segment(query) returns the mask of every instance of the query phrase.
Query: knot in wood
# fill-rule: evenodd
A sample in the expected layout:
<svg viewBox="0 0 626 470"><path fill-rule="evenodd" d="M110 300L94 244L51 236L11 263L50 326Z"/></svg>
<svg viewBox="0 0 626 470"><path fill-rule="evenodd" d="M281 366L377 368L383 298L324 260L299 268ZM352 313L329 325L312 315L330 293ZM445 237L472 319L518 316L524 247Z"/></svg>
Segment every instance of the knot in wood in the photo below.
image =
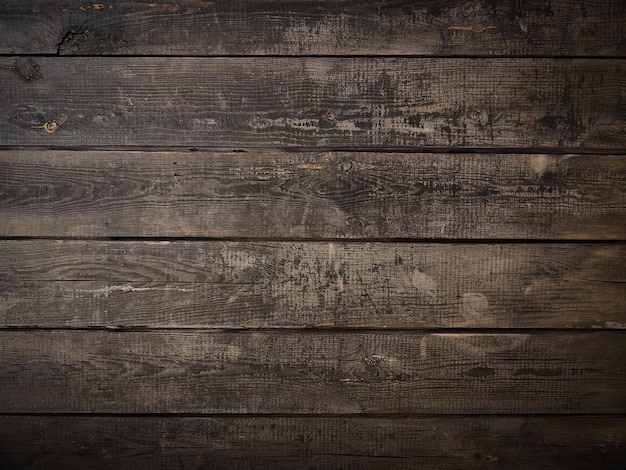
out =
<svg viewBox="0 0 626 470"><path fill-rule="evenodd" d="M32 80L37 80L43 78L40 72L41 66L29 58L18 58L14 63L13 68L16 72L25 82L29 82Z"/></svg>
<svg viewBox="0 0 626 470"><path fill-rule="evenodd" d="M354 161L350 160L337 160L332 166L332 167L336 172L341 173L348 173L352 171L355 167L355 165Z"/></svg>
<svg viewBox="0 0 626 470"><path fill-rule="evenodd" d="M332 111L325 111L319 118L319 127L323 129L327 129L332 128L336 126L336 116L334 112Z"/></svg>
<svg viewBox="0 0 626 470"><path fill-rule="evenodd" d="M488 124L489 120L489 114L483 110L473 109L468 112L468 118L473 122L478 125L483 126Z"/></svg>
<svg viewBox="0 0 626 470"><path fill-rule="evenodd" d="M49 122L45 122L42 126L42 127L46 133L51 134L55 132L58 129L59 125L57 122L53 121Z"/></svg>
<svg viewBox="0 0 626 470"><path fill-rule="evenodd" d="M383 356L374 354L370 356L367 356L364 360L365 363L369 365L377 365L386 362L386 358Z"/></svg>
<svg viewBox="0 0 626 470"><path fill-rule="evenodd" d="M348 226L360 228L363 228L369 225L367 222L362 219L358 217L350 217L346 219L345 220L345 225Z"/></svg>

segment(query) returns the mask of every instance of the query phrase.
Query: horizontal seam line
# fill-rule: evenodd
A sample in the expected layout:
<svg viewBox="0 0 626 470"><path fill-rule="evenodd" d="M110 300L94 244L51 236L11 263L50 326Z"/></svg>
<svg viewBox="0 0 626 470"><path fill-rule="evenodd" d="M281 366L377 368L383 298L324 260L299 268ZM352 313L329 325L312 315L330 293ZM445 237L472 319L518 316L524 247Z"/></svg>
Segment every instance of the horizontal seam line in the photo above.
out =
<svg viewBox="0 0 626 470"><path fill-rule="evenodd" d="M363 238L302 237L222 237L156 236L152 237L116 236L21 236L0 236L0 241L76 241L111 242L164 242L225 243L229 242L234 243L328 243L353 244L379 243L384 244L425 244L434 245L438 244L445 245L488 245L492 244L513 245L604 245L621 245L626 243L626 239L525 239L473 238L469 239L461 238L380 238L373 237Z"/></svg>
<svg viewBox="0 0 626 470"><path fill-rule="evenodd" d="M472 413L345 413L230 413L156 412L152 413L96 412L6 412L0 414L0 418L5 417L90 417L151 418L161 418L165 417L178 418L209 418L213 417L220 418L239 418L243 419L256 418L301 418L342 418L375 419L440 418L474 418L478 417L497 418L541 417L562 419L567 418L584 418L605 417L626 418L626 414L620 413L600 413L594 412L584 413Z"/></svg>
<svg viewBox="0 0 626 470"><path fill-rule="evenodd" d="M247 146L229 145L219 146L211 144L207 145L170 145L166 146L132 145L117 146L107 145L92 146L86 145L61 145L55 146L39 144L18 144L4 145L0 144L0 152L7 151L46 151L109 152L138 151L147 153L160 152L183 152L194 153L198 152L231 153L276 152L294 154L329 153L351 153L355 154L364 153L409 154L417 155L426 154L460 154L509 155L548 155L613 156L626 156L622 147L610 148L591 148L569 147L560 148L550 147L461 147L429 146L425 147L413 146L378 146L358 147L328 146L312 147L296 145L290 146Z"/></svg>
<svg viewBox="0 0 626 470"><path fill-rule="evenodd" d="M521 54L443 54L439 53L431 54L385 54L381 53L363 54L340 53L334 54L164 54L157 54L141 53L127 54L119 53L85 54L75 53L69 54L53 52L45 53L8 53L0 54L1 58L14 57L31 57L60 58L64 59L71 58L133 58L210 59L329 59L383 59L387 58L396 59L450 59L454 60L477 59L533 59L592 60L613 60L626 58L625 54L605 54L601 55L579 54L564 55L560 54L535 54L531 55Z"/></svg>
<svg viewBox="0 0 626 470"><path fill-rule="evenodd" d="M493 328L477 327L439 327L403 328L393 327L389 328L381 327L285 327L281 326L273 327L229 327L225 326L207 327L152 327L113 325L109 326L79 326L75 327L67 326L60 327L48 326L14 326L0 326L0 332L34 332L38 331L47 332L93 332L144 333L185 332L215 334L229 333L238 334L249 334L262 333L283 335L304 334L373 334L397 334L404 335L427 334L446 334L489 335L497 334L502 335L515 335L526 334L545 335L560 334L577 335L626 334L626 329L612 328L566 328L552 327L538 328L520 327Z"/></svg>

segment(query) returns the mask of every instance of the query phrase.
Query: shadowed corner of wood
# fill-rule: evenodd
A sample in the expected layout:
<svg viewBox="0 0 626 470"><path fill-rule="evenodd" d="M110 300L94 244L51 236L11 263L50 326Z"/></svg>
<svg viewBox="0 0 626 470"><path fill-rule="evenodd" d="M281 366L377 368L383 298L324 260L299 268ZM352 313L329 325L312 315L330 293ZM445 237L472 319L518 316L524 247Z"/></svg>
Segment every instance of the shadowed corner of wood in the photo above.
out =
<svg viewBox="0 0 626 470"><path fill-rule="evenodd" d="M302 164L298 164L297 167L299 169L318 170L322 170L326 168L326 166L325 165L317 164L308 164L304 163Z"/></svg>

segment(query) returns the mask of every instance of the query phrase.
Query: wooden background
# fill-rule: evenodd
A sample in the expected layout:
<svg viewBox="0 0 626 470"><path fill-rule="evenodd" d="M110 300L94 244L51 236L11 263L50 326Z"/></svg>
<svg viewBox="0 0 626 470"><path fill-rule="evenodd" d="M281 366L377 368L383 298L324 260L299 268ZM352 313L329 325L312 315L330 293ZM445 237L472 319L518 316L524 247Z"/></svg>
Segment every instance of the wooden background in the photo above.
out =
<svg viewBox="0 0 626 470"><path fill-rule="evenodd" d="M622 469L626 458L626 4L621 0L425 0L421 1L291 0L77 1L3 0L0 13L0 469L227 469L231 468L312 469Z"/></svg>

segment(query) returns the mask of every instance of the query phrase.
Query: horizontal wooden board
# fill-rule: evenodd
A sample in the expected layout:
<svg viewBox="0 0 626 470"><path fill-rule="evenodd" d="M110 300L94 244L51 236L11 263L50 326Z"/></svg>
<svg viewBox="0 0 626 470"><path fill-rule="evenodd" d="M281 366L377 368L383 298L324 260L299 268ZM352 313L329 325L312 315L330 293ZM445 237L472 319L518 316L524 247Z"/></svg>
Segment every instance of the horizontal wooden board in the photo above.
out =
<svg viewBox="0 0 626 470"><path fill-rule="evenodd" d="M360 58L237 58L1 57L0 62L0 143L7 145L82 146L166 146L378 148L524 148L599 149L622 152L626 145L626 61L606 59L498 59Z"/></svg>
<svg viewBox="0 0 626 470"><path fill-rule="evenodd" d="M213 413L495 413L622 413L626 411L626 340L622 333L436 334L399 333L293 332L99 331L5 331L0 332L0 412Z"/></svg>
<svg viewBox="0 0 626 470"><path fill-rule="evenodd" d="M626 417L428 417L402 418L306 417L177 418L0 416L0 464L11 469L55 469L82 468L148 470L156 468L181 469L288 469L301 468L334 469L470 469L621 469L626 457Z"/></svg>
<svg viewBox="0 0 626 470"><path fill-rule="evenodd" d="M304 238L389 239L624 239L626 235L626 157L591 155L502 155L366 153L296 153L256 151L249 153L7 150L0 152L0 236L92 236Z"/></svg>
<svg viewBox="0 0 626 470"><path fill-rule="evenodd" d="M0 54L78 54L237 55L417 54L516 55L579 55L612 56L625 54L626 9L622 0L554 0L550 2L489 1L433 0L427 2L330 0L298 1L219 0L210 2L191 0L175 1L146 0L88 4L81 0L54 2L43 0L4 0L0 5Z"/></svg>
<svg viewBox="0 0 626 470"><path fill-rule="evenodd" d="M268 327L413 328L626 328L623 309L626 304L626 245L495 244L491 245L383 243L293 243L83 241L21 240L0 241L0 325L7 327L129 327L264 328Z"/></svg>

